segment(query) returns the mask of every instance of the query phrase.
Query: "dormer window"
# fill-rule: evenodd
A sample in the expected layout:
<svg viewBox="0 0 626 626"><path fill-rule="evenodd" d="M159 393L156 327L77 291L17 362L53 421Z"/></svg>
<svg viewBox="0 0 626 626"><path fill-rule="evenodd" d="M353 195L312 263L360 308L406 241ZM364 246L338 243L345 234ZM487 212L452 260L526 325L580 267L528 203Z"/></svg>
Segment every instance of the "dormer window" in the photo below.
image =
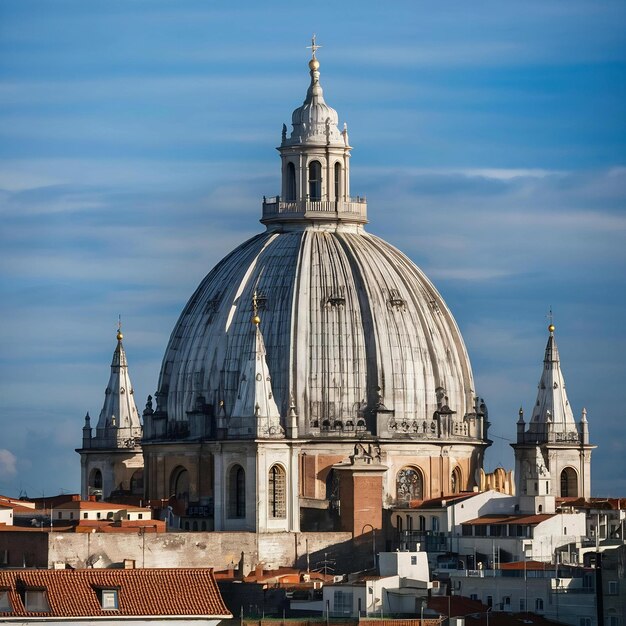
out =
<svg viewBox="0 0 626 626"><path fill-rule="evenodd" d="M119 610L118 593L118 589L102 589L100 592L101 608L104 610Z"/></svg>
<svg viewBox="0 0 626 626"><path fill-rule="evenodd" d="M47 598L46 590L36 590L30 589L25 591L25 598L24 603L27 611L36 612L49 612L50 610L49 604Z"/></svg>
<svg viewBox="0 0 626 626"><path fill-rule="evenodd" d="M0 589L0 612L11 612L12 608L9 596L9 591L5 589Z"/></svg>

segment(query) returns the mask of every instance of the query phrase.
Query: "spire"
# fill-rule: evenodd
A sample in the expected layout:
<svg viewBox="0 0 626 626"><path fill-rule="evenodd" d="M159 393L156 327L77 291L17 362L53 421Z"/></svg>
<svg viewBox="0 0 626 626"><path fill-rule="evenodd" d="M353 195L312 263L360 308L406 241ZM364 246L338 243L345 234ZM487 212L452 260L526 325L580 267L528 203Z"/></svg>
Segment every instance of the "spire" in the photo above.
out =
<svg viewBox="0 0 626 626"><path fill-rule="evenodd" d="M116 335L117 344L113 354L110 377L105 393L105 398L96 429L96 439L100 447L134 447L136 440L142 437L142 429L139 414L134 401L134 392L128 370L127 359L122 341L123 337L120 319Z"/></svg>
<svg viewBox="0 0 626 626"><path fill-rule="evenodd" d="M255 328L253 349L244 369L240 383L237 397L229 422L228 431L229 437L284 437L284 430L280 423L280 414L272 391L270 375L266 360L266 352L262 334L260 328L261 319L259 315L257 294L255 290L253 297L253 316L251 320Z"/></svg>
<svg viewBox="0 0 626 626"><path fill-rule="evenodd" d="M563 375L561 371L559 354L554 334L555 330L555 325L551 322L548 327L549 335L545 351L543 370L539 385L537 398L530 423L530 432L537 433L545 433L549 430L555 433L578 433L573 414L567 396Z"/></svg>

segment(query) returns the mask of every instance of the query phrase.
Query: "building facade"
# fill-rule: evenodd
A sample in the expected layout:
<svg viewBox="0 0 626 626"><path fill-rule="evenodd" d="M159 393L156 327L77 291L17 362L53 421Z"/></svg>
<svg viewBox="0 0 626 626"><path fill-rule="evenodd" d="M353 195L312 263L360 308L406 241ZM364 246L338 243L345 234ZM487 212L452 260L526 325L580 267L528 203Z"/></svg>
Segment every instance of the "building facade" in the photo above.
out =
<svg viewBox="0 0 626 626"><path fill-rule="evenodd" d="M346 124L339 130L337 113L325 102L314 45L308 90L303 104L292 113L292 132L283 127L280 152L282 181L280 196L264 198L261 221L267 229L236 248L208 274L186 305L172 333L162 365L155 406L150 398L144 414L143 446L145 490L148 499L174 498L210 517L213 529L273 532L340 528L359 534L362 520L355 516L363 497L380 509L395 502L434 497L474 488L488 442L488 411L475 390L470 362L458 327L441 296L421 271L397 249L366 231L367 207L365 197L350 195L350 146ZM359 488L365 477L376 484L366 494ZM351 521L340 520L349 501Z"/></svg>

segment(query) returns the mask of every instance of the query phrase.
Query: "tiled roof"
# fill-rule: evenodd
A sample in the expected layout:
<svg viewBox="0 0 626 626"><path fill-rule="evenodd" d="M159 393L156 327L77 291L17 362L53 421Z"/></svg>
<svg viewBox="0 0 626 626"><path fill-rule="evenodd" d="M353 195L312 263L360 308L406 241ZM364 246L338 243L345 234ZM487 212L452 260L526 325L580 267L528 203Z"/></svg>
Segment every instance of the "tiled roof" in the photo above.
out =
<svg viewBox="0 0 626 626"><path fill-rule="evenodd" d="M565 497L556 499L559 505L571 506L575 508L595 509L606 510L617 510L626 508L626 498L592 498L588 499L575 497Z"/></svg>
<svg viewBox="0 0 626 626"><path fill-rule="evenodd" d="M122 511L120 510L143 512L152 512L146 507L141 507L125 504L116 504L102 501L98 502L82 500L80 501L72 501L58 506L55 510L67 510L72 511L77 510L86 511L90 510L97 511Z"/></svg>
<svg viewBox="0 0 626 626"><path fill-rule="evenodd" d="M435 498L424 500L411 500L403 506L398 506L395 508L425 509L442 508L454 502L466 500L479 494L472 492L463 492L456 494L451 494Z"/></svg>
<svg viewBox="0 0 626 626"><path fill-rule="evenodd" d="M548 562L544 562L531 560L525 561L527 562L522 561L506 563L501 563L499 566L500 569L505 570L525 570L529 571L534 570L555 570L556 566Z"/></svg>
<svg viewBox="0 0 626 626"><path fill-rule="evenodd" d="M195 616L232 617L221 597L211 569L109 569L0 571L0 589L9 590L12 613L0 612L0 617L17 616L52 617L98 617L115 615L130 616ZM46 589L50 612L25 611L21 593L29 589ZM115 610L102 610L97 591L103 589L117 589L119 608Z"/></svg>
<svg viewBox="0 0 626 626"><path fill-rule="evenodd" d="M476 525L499 524L518 524L531 525L538 524L555 516L552 514L545 514L527 515L523 514L519 515L499 515L487 515L467 521L462 523L462 525Z"/></svg>

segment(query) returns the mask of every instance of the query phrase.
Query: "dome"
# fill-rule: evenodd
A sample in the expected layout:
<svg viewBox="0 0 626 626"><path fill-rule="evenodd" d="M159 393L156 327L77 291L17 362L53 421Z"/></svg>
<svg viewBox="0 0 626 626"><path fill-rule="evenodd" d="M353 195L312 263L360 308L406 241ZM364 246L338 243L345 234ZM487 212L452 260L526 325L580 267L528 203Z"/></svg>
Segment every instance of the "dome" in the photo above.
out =
<svg viewBox="0 0 626 626"><path fill-rule="evenodd" d="M262 221L268 229L240 245L210 271L186 305L172 333L163 362L158 389L156 414L180 425L200 410L212 424L208 429L212 436L229 437L218 430L228 427L255 344L255 326L250 322L258 307L268 378L283 428L289 415L297 414L297 437L327 432L342 437L358 431L377 437L423 432L435 432L434 415L444 414L450 425L446 432L481 437L463 418L483 413L477 408L471 368L461 334L444 300L419 268L396 248L366 231L366 204L363 197L349 197L349 147L346 133L337 130L337 113L324 102L317 60L310 68L311 81L304 104L294 111L292 137L287 140L285 128L280 150L282 161L282 195L264 199Z"/></svg>
<svg viewBox="0 0 626 626"><path fill-rule="evenodd" d="M460 332L446 304L428 279L405 255L384 241L360 229L321 230L307 226L294 232L265 232L245 242L226 257L208 274L187 304L173 332L164 359L159 389L165 398L168 418L183 421L201 397L203 401L218 407L222 400L227 415L236 402L240 380L254 339L251 321L253 293L257 292L273 392L282 415L286 415L292 395L298 414L301 433L342 422L341 428L363 416L373 431L372 415L381 402L399 420L430 417L444 403L461 416L473 409L473 383L470 365Z"/></svg>

